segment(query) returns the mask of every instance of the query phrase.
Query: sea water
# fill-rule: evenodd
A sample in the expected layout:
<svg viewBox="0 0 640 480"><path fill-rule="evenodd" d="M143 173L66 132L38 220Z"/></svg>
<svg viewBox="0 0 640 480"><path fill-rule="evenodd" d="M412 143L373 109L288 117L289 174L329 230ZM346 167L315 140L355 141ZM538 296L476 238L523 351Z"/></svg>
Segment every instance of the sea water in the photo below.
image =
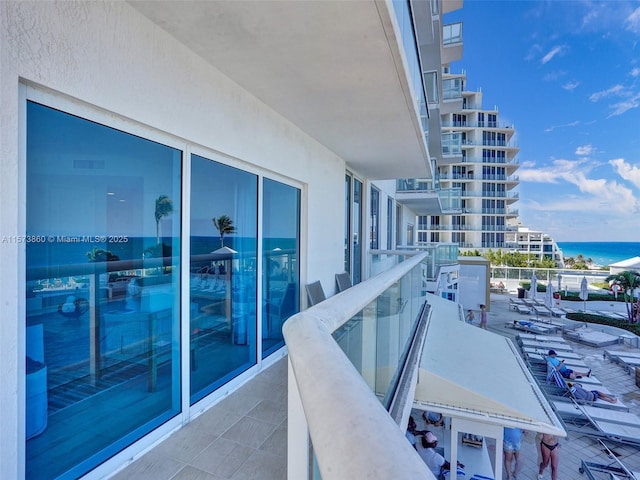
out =
<svg viewBox="0 0 640 480"><path fill-rule="evenodd" d="M558 246L563 252L564 258L572 257L576 257L581 253L586 260L590 258L594 264L606 266L634 257L640 256L640 242L558 242Z"/></svg>

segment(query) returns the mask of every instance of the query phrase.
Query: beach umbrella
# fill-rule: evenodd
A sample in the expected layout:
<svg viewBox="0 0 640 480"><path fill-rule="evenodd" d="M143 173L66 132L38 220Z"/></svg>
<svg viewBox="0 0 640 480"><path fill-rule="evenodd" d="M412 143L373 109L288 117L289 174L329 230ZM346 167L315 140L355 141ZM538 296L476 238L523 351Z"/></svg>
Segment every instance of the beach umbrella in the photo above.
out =
<svg viewBox="0 0 640 480"><path fill-rule="evenodd" d="M586 311L586 301L588 298L588 284L587 280L585 276L583 276L583 278L581 282L580 289L579 298L583 300L583 311Z"/></svg>
<svg viewBox="0 0 640 480"><path fill-rule="evenodd" d="M557 291L560 292L562 288L561 289L561 284L562 276L559 272L557 279Z"/></svg>
<svg viewBox="0 0 640 480"><path fill-rule="evenodd" d="M545 298L545 304L549 309L553 308L554 304L554 298L553 296L554 292L554 288L550 280L549 282L546 289Z"/></svg>
<svg viewBox="0 0 640 480"><path fill-rule="evenodd" d="M537 288L537 278L534 271L532 275L531 280L531 284L529 292L529 296L530 298L535 300Z"/></svg>

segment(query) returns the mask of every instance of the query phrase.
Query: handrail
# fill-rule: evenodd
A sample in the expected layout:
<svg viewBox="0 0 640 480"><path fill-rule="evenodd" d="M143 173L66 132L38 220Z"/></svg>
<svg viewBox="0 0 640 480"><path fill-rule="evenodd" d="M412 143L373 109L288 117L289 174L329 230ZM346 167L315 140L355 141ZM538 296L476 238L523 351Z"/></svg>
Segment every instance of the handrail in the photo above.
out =
<svg viewBox="0 0 640 480"><path fill-rule="evenodd" d="M421 253L366 281L356 285L290 318L282 328L289 355L289 360L304 412L320 471L323 480L342 480L346 478L395 479L435 478L407 440L403 431L392 418L333 338L331 334L427 258L427 253ZM355 444L364 448L354 448Z"/></svg>

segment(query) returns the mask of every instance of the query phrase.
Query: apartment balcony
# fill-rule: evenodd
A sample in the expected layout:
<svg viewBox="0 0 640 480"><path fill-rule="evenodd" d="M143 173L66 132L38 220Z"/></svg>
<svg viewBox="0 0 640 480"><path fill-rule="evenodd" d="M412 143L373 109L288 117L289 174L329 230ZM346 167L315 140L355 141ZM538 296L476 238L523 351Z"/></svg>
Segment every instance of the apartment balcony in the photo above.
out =
<svg viewBox="0 0 640 480"><path fill-rule="evenodd" d="M463 22L458 22L453 24L443 25L442 32L442 64L448 64L462 59L463 47Z"/></svg>
<svg viewBox="0 0 640 480"><path fill-rule="evenodd" d="M495 147L507 149L514 149L519 148L515 142L507 141L493 141L481 140L467 139L462 142L463 146L484 147Z"/></svg>
<svg viewBox="0 0 640 480"><path fill-rule="evenodd" d="M401 204L406 206L418 215L436 215L448 213L457 213L461 211L461 206L460 189L438 189L434 188L432 180L420 179L399 179L396 185L396 201Z"/></svg>
<svg viewBox="0 0 640 480"><path fill-rule="evenodd" d="M518 209L514 209L514 210L509 209L507 212L505 212L508 217L518 217L519 215L519 211Z"/></svg>
<svg viewBox="0 0 640 480"><path fill-rule="evenodd" d="M510 124L503 122L490 122L486 121L482 122L464 121L447 121L443 123L443 128L467 128L471 129L478 128L488 129L507 130L513 130L514 126Z"/></svg>
<svg viewBox="0 0 640 480"><path fill-rule="evenodd" d="M512 158L500 157L486 157L471 155L464 157L461 163L474 163L488 165L493 165L491 164L506 166L519 166L519 159L516 157Z"/></svg>

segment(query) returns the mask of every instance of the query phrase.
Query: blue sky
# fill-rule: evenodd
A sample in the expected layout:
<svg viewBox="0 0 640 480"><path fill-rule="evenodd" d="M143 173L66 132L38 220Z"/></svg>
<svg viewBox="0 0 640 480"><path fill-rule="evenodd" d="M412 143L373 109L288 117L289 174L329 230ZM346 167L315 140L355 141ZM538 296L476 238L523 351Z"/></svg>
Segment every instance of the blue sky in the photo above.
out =
<svg viewBox="0 0 640 480"><path fill-rule="evenodd" d="M464 51L462 60L451 65L451 72L459 73L464 69L467 75L467 90L483 91L483 108L498 107L500 121L515 125L516 134L513 139L520 149L519 156L520 200L513 206L519 210L522 225L547 232L557 241L640 241L640 65L640 1L612 0L607 1L519 0L464 0L463 8L445 16L445 24L463 20Z"/></svg>

